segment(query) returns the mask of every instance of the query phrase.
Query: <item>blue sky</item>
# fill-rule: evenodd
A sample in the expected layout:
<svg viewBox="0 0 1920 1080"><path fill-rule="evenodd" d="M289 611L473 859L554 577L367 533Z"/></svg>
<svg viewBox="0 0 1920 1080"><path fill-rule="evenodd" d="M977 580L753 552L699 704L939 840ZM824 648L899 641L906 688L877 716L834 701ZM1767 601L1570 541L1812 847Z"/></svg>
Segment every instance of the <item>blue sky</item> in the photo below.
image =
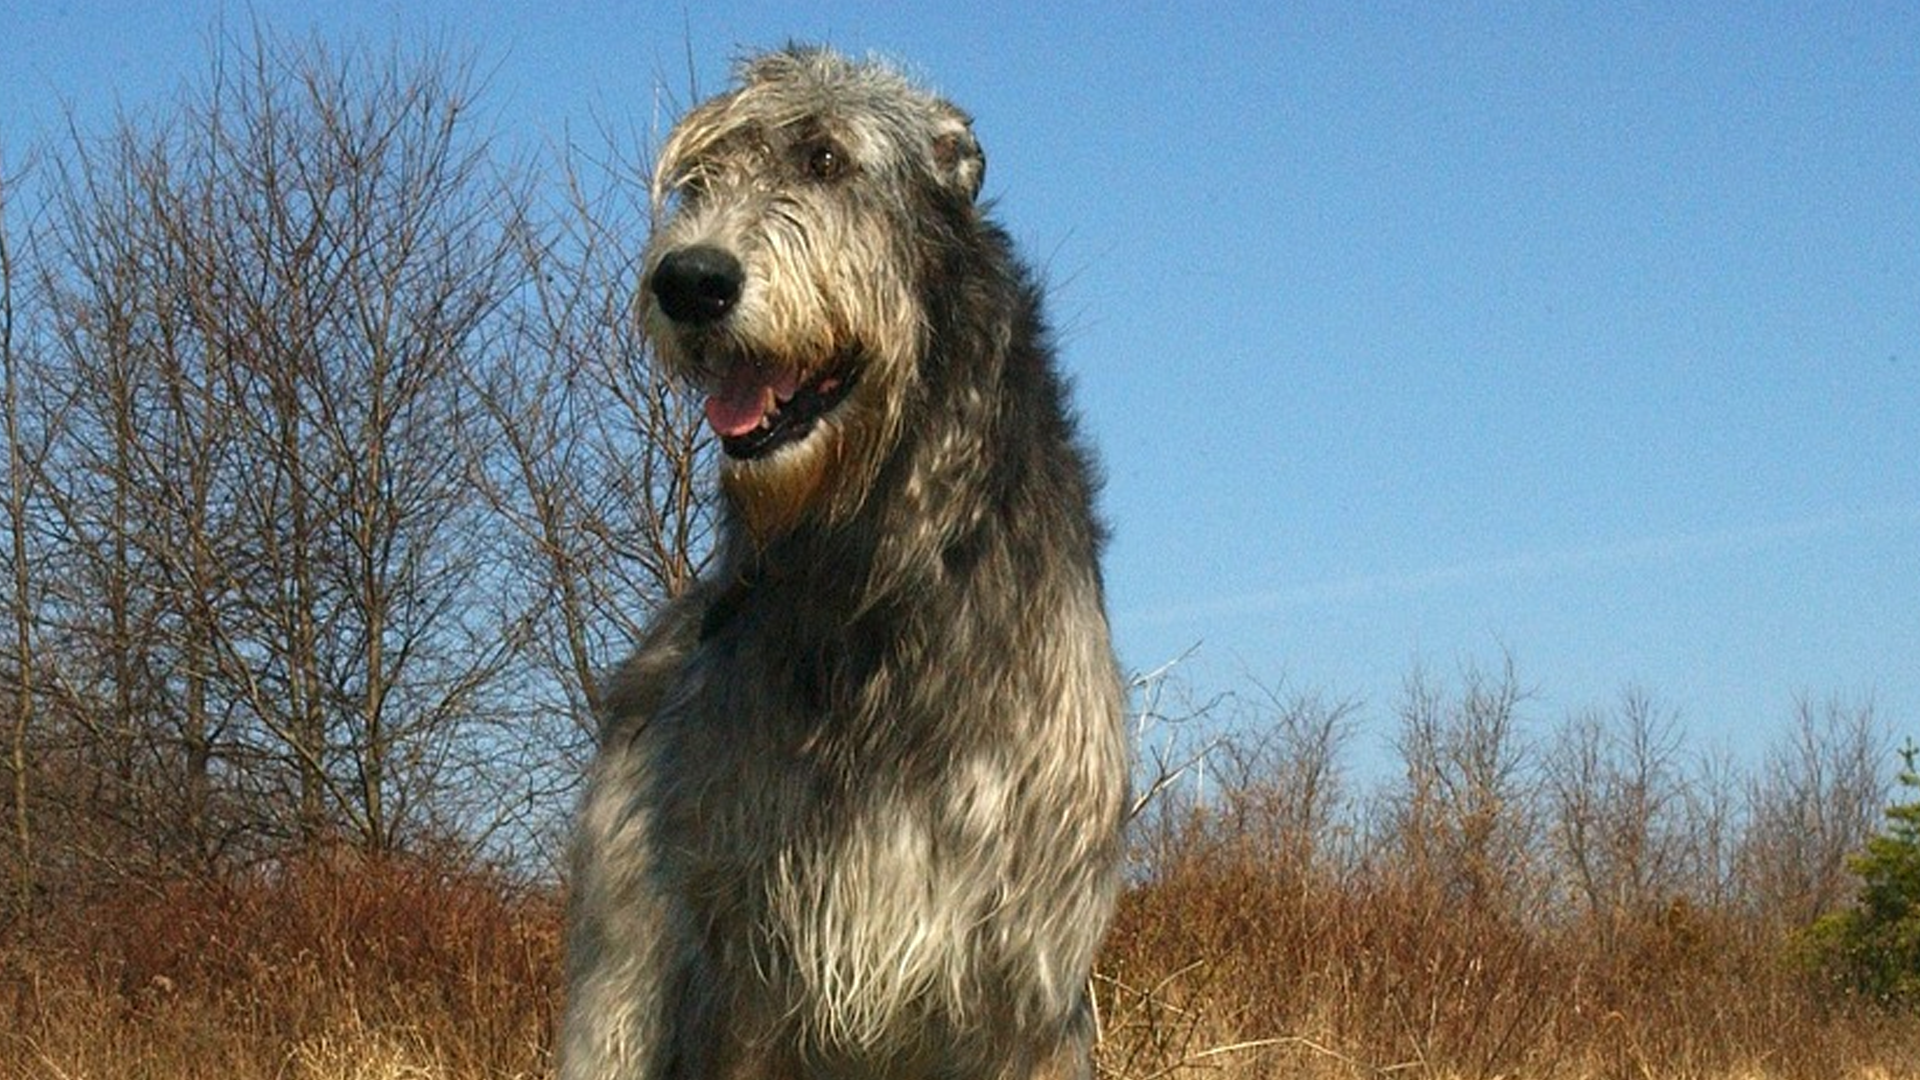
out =
<svg viewBox="0 0 1920 1080"><path fill-rule="evenodd" d="M1108 464L1110 606L1124 661L1145 669L1200 645L1185 671L1202 689L1280 681L1361 699L1379 736L1403 676L1419 661L1441 675L1511 652L1544 723L1640 684L1678 713L1696 745L1745 754L1787 724L1795 693L1873 698L1896 731L1920 735L1920 8L1909 3L1768 5L1395 4L1360 13L1344 5L726 4L499 3L95 3L10 0L0 18L0 158L10 166L72 111L84 129L104 128L117 103L140 112L204 72L217 18L340 41L435 40L476 57L500 136L520 145L594 140L602 123L645 135L684 104L689 83L717 90L740 49L798 38L897 57L975 114L998 212L1045 275L1086 424Z"/></svg>

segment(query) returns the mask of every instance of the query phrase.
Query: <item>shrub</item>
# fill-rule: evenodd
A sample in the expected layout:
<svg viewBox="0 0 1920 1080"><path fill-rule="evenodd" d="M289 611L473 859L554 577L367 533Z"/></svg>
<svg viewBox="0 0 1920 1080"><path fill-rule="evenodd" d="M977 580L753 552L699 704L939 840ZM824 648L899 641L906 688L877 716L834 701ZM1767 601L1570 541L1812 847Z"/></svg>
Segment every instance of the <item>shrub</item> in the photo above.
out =
<svg viewBox="0 0 1920 1080"><path fill-rule="evenodd" d="M1807 931L1807 942L1816 964L1847 991L1867 996L1877 1002L1910 1007L1920 1003L1920 766L1920 749L1911 740L1899 751L1903 765L1898 781L1909 797L1886 809L1887 827L1867 842L1865 850L1849 860L1849 869L1861 880L1853 907L1823 916Z"/></svg>

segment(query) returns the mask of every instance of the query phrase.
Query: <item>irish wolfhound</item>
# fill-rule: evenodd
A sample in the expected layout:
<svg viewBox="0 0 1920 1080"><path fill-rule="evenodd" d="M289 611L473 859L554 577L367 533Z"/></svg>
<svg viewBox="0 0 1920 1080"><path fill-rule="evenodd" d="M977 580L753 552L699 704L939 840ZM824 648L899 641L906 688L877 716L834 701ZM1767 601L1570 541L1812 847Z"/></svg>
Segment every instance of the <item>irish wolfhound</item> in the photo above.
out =
<svg viewBox="0 0 1920 1080"><path fill-rule="evenodd" d="M966 115L885 66L792 48L745 63L738 88L692 110L668 138L653 181L659 216L644 262L643 321L661 361L707 394L706 416L722 447L723 524L712 572L664 610L613 683L576 844L562 1068L566 1078L1059 1078L1088 1076L1092 1020L1086 981L1115 898L1127 772L1122 689L1103 611L1092 466L1074 431L1032 280L976 201L985 164Z"/></svg>

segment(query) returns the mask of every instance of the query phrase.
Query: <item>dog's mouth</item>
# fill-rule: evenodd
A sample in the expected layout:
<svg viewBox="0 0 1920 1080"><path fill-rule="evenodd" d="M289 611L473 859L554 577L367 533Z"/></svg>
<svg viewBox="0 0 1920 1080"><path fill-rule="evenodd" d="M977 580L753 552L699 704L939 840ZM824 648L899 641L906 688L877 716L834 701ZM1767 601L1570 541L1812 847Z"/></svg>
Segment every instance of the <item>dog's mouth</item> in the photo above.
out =
<svg viewBox="0 0 1920 1080"><path fill-rule="evenodd" d="M742 359L735 362L708 396L704 411L727 456L739 460L757 459L808 436L819 421L847 398L856 380L859 366L843 356L806 379L788 368Z"/></svg>

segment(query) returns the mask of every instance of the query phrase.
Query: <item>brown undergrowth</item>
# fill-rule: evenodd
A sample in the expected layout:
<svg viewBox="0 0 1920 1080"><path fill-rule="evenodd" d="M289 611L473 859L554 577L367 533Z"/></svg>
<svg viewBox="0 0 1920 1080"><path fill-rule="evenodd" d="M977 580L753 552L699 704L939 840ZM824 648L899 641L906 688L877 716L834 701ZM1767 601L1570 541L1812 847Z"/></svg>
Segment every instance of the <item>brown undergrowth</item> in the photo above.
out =
<svg viewBox="0 0 1920 1080"><path fill-rule="evenodd" d="M235 874L125 882L77 910L49 915L0 950L0 1077L105 1078L350 1078L542 1076L549 1072L548 1036L556 1004L559 912L552 896L450 859L392 856L373 858L338 851Z"/></svg>
<svg viewBox="0 0 1920 1080"><path fill-rule="evenodd" d="M1583 923L1543 928L1385 872L1377 877L1292 874L1220 853L1128 892L1097 979L1106 1020L1102 1067L1114 1077L1290 1077L1741 1078L1753 1080L1920 1076L1920 1024L1823 996L1772 940L1740 918L1679 904L1604 928Z"/></svg>
<svg viewBox="0 0 1920 1080"><path fill-rule="evenodd" d="M1737 909L1705 910L1680 902L1607 924L1522 918L1486 898L1456 896L1397 867L1296 867L1255 845L1194 842L1180 856L1165 855L1127 891L1095 985L1102 1016L1101 1076L1125 1080L1189 1077L1457 1077L1814 1080L1920 1076L1920 1024L1821 993L1772 934ZM363 856L337 851L234 874L131 879L37 920L30 935L13 926L0 949L0 1080L225 1077L268 1080L380 1080L551 1076L551 1030L560 999L560 903L555 893L447 858Z"/></svg>

